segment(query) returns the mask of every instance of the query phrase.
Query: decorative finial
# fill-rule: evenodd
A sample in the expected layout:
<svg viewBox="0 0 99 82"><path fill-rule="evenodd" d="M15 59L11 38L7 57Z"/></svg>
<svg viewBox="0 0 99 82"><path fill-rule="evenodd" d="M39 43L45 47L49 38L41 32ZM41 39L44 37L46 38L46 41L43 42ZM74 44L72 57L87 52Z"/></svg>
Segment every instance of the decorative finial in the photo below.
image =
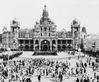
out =
<svg viewBox="0 0 99 82"><path fill-rule="evenodd" d="M45 11L47 6L45 5L44 5L44 9Z"/></svg>
<svg viewBox="0 0 99 82"><path fill-rule="evenodd" d="M48 11L46 9L47 6L45 4L44 7L42 15L43 18L47 18L48 16Z"/></svg>

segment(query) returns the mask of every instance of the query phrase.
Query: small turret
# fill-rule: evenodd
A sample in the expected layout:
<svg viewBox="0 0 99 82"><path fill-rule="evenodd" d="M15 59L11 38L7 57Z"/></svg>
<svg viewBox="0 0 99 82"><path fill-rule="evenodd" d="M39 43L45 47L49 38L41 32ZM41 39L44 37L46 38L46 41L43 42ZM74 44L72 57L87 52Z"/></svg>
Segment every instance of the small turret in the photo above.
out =
<svg viewBox="0 0 99 82"><path fill-rule="evenodd" d="M75 20L77 19L73 20L72 24L74 24L72 25L78 24L77 20Z"/></svg>
<svg viewBox="0 0 99 82"><path fill-rule="evenodd" d="M20 30L19 23L16 19L16 17L13 21L12 19L10 26L11 26L11 32L16 32L19 28Z"/></svg>
<svg viewBox="0 0 99 82"><path fill-rule="evenodd" d="M71 29L72 37L74 41L73 42L74 47L72 47L78 49L79 45L80 40L79 42L80 38L80 23L75 19L74 19L71 25Z"/></svg>
<svg viewBox="0 0 99 82"><path fill-rule="evenodd" d="M84 27L82 27L82 31L83 33L87 33L86 30L86 28Z"/></svg>
<svg viewBox="0 0 99 82"><path fill-rule="evenodd" d="M80 27L80 23L76 20L78 19L74 19L71 25L71 29L74 28L78 31Z"/></svg>
<svg viewBox="0 0 99 82"><path fill-rule="evenodd" d="M75 32L76 33L78 34L80 31L80 23L75 19L74 19L71 25L71 30L73 37Z"/></svg>

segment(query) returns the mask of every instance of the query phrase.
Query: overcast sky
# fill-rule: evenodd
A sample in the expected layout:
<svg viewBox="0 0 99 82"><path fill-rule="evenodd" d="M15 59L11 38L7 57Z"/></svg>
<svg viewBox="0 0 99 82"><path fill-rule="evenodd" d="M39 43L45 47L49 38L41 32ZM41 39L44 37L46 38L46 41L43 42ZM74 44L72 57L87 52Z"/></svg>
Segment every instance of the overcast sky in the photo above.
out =
<svg viewBox="0 0 99 82"><path fill-rule="evenodd" d="M20 20L20 27L23 28L34 28L35 22L40 20L40 19L42 15L42 11L44 7L45 3L47 6L47 11L48 9L50 19L52 19L52 20L57 26L57 30L61 30L63 28L67 29L65 30L70 30L70 27L72 20L76 18L79 22L80 20L81 26L85 26L87 30L88 33L99 33L99 4L99 0L0 0L0 33L2 33L2 29L4 25L5 26L9 29L10 29L10 21L14 19L15 17L19 22Z"/></svg>

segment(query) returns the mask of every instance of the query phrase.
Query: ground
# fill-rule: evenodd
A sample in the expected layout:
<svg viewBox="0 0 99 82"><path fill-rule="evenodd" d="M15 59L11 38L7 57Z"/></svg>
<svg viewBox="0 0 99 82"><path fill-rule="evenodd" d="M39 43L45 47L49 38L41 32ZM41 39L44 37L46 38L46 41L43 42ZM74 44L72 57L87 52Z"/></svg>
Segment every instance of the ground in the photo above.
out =
<svg viewBox="0 0 99 82"><path fill-rule="evenodd" d="M81 53L76 53L76 57L75 55L71 55L66 52L60 52L62 53L59 52L57 56L47 56L49 55L45 56L39 56L41 55L37 56L33 56L33 52L23 52L23 54L17 58L12 59L15 60L27 58L42 58L51 59L58 60L59 62L59 60L63 61L70 58L70 57L73 58L68 61L72 63L71 67L72 66L73 68L78 60L79 62L78 58L78 54L80 56L85 54ZM58 82L54 79L46 77L42 77L41 80L41 82ZM69 77L65 78L67 77L63 78L63 81L61 82L75 82L75 81L77 77L71 77L67 78ZM88 69L87 73L88 72L90 76L93 75L93 72L89 67ZM86 54L84 58L80 57L79 59L83 61L84 62L87 58L88 57ZM38 82L37 77L33 77L32 80L32 82ZM95 60L94 57L93 60Z"/></svg>
<svg viewBox="0 0 99 82"><path fill-rule="evenodd" d="M36 56L38 55L34 56L33 53L35 52L29 51L24 51L23 54L18 58L22 58L20 57L25 58L41 58L39 57L48 58L63 58L70 57L74 57L76 56L70 55L69 56L67 52L61 52L57 53L58 55L53 56L51 55L47 56L49 55L41 56L43 55L39 56L41 55ZM79 53L82 55L84 53ZM76 55L77 57L77 54L79 54L78 52Z"/></svg>
<svg viewBox="0 0 99 82"><path fill-rule="evenodd" d="M67 54L69 53L63 52L57 54L59 55L55 56L47 56L49 55L45 56L39 56L41 55L37 56L33 56L33 52L23 52L23 53L20 57L13 59L16 60L14 59L28 58L43 58L50 59L59 60L63 61L71 57L73 59L69 61L73 64L70 66L74 66L76 63L77 60L78 62L78 55L80 54L80 56L85 54L82 53L76 53L76 56L72 55ZM64 78L62 82L75 82L75 81L77 77L71 77L67 78ZM46 77L42 77L41 82L58 82L54 79L51 79L50 77L50 79ZM32 81L35 82L37 82L37 77L33 77ZM83 62L86 60L87 56L86 54L84 58L79 58L84 61ZM89 69L88 68L89 72L88 70L90 76L91 74L92 76L92 71L91 73Z"/></svg>

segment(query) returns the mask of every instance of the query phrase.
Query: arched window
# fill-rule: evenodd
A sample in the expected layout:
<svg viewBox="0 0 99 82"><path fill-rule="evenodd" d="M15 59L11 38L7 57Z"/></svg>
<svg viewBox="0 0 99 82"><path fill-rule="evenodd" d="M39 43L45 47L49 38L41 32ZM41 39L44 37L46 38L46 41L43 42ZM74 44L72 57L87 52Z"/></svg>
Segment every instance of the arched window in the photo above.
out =
<svg viewBox="0 0 99 82"><path fill-rule="evenodd" d="M48 30L47 29L47 27L44 27L44 31Z"/></svg>
<svg viewBox="0 0 99 82"><path fill-rule="evenodd" d="M25 40L25 44L29 44L29 40Z"/></svg>
<svg viewBox="0 0 99 82"><path fill-rule="evenodd" d="M61 40L56 41L59 43L57 44L61 44Z"/></svg>
<svg viewBox="0 0 99 82"><path fill-rule="evenodd" d="M33 44L33 40L30 40L30 43Z"/></svg>
<svg viewBox="0 0 99 82"><path fill-rule="evenodd" d="M66 44L66 40L62 40L62 44Z"/></svg>
<svg viewBox="0 0 99 82"><path fill-rule="evenodd" d="M66 49L66 46L64 44L62 47L63 51L67 50Z"/></svg>
<svg viewBox="0 0 99 82"><path fill-rule="evenodd" d="M61 51L61 47L62 46L58 45L58 51Z"/></svg>
<svg viewBox="0 0 99 82"><path fill-rule="evenodd" d="M39 41L37 40L36 39L35 44L39 44Z"/></svg>
<svg viewBox="0 0 99 82"><path fill-rule="evenodd" d="M56 44L56 41L54 40L53 39L52 44Z"/></svg>

